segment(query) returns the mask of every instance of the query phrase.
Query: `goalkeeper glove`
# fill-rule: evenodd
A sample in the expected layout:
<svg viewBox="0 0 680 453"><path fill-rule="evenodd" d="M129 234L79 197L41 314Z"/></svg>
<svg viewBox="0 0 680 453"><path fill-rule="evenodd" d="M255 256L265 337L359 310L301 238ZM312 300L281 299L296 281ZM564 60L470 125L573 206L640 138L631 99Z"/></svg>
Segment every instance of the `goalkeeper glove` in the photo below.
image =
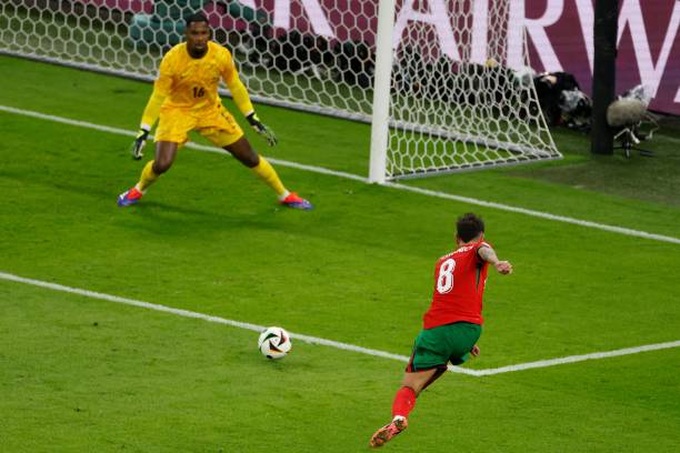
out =
<svg viewBox="0 0 680 453"><path fill-rule="evenodd" d="M141 128L134 141L132 145L131 151L132 157L136 160L140 160L143 155L143 150L150 131L144 128Z"/></svg>
<svg viewBox="0 0 680 453"><path fill-rule="evenodd" d="M246 118L251 126L256 130L258 134L265 138L269 146L273 146L277 144L278 141L276 136L273 131L261 122L257 115L254 112L249 115Z"/></svg>

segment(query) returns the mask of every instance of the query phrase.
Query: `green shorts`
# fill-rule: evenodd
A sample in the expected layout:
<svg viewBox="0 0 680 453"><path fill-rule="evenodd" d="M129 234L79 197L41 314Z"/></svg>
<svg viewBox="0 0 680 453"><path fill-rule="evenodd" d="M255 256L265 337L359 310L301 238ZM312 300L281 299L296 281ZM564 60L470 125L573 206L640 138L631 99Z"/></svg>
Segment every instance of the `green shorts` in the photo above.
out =
<svg viewBox="0 0 680 453"><path fill-rule="evenodd" d="M446 368L448 361L457 366L463 363L469 358L469 353L480 337L482 329L480 325L464 322L458 322L429 329L422 329L415 341L410 361L405 371L412 372L435 368Z"/></svg>

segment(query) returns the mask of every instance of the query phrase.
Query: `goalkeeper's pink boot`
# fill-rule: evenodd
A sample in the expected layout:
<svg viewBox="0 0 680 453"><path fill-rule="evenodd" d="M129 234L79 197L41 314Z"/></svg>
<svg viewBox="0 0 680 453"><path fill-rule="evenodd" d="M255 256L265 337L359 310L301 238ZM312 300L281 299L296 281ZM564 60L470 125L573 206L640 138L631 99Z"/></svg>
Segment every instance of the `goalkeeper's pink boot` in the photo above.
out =
<svg viewBox="0 0 680 453"><path fill-rule="evenodd" d="M313 205L308 201L298 196L295 192L291 192L284 198L280 200L280 204L292 208L296 209L309 210L313 208Z"/></svg>
<svg viewBox="0 0 680 453"><path fill-rule="evenodd" d="M135 187L132 188L118 196L118 200L117 202L118 206L123 207L129 206L137 203L142 197L144 194Z"/></svg>
<svg viewBox="0 0 680 453"><path fill-rule="evenodd" d="M408 425L406 418L398 416L390 423L384 426L374 433L369 443L370 447L377 448L382 446L394 437L406 429Z"/></svg>

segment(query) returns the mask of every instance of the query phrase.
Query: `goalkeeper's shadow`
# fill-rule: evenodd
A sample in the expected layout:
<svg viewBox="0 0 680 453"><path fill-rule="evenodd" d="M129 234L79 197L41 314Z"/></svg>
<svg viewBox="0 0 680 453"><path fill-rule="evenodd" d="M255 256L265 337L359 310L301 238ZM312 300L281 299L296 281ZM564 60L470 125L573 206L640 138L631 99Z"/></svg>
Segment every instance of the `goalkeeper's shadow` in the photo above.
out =
<svg viewBox="0 0 680 453"><path fill-rule="evenodd" d="M247 211L240 210L231 214L207 209L198 209L160 201L143 200L139 204L128 207L119 207L114 204L114 208L119 211L129 211L135 214L136 228L141 227L150 232L182 236L191 235L205 235L232 230L237 231L246 230L260 231L265 230L280 231L286 227L275 220L272 214L274 210L266 207L260 207Z"/></svg>

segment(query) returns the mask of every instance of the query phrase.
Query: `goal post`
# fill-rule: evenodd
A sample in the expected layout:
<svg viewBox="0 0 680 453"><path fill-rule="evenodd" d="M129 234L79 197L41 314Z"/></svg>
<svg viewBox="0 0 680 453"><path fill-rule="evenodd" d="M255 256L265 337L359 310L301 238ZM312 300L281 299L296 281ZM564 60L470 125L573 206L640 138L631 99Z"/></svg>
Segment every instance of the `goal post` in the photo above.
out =
<svg viewBox="0 0 680 453"><path fill-rule="evenodd" d="M377 61L370 171L369 180L376 182L516 164L540 160L561 158L541 111L533 82L526 37L523 30L512 33L508 29L511 15L515 13L512 0L464 0L452 2L429 2L429 8L416 7L416 2L403 2L395 20L380 22L383 26L376 44ZM522 41L520 54L512 54L508 41L519 36ZM382 0L380 4L386 15L392 14L392 0ZM385 114L379 114L385 102L389 102L387 124L382 124ZM387 130L387 146L382 146L383 130ZM378 77L382 70L391 73L388 79ZM385 38L390 35L392 45L385 45ZM511 69L509 61L517 67ZM387 88L380 83L390 83Z"/></svg>
<svg viewBox="0 0 680 453"><path fill-rule="evenodd" d="M149 81L155 77L163 52L183 39L185 17L192 12L204 11L214 31L213 38L233 52L242 77L254 101L372 124L368 181L380 183L390 180L507 165L561 157L544 121L531 78L520 71L530 66L525 36L509 25L520 13L521 3L508 0L236 0L3 0L0 4L0 54L20 56Z"/></svg>
<svg viewBox="0 0 680 453"><path fill-rule="evenodd" d="M390 94L392 71L392 42L394 28L395 0L381 0L379 7L376 46L376 55L375 86L373 96L373 109L371 131L369 170L369 182L383 184L386 179L388 139L389 129L390 101Z"/></svg>

